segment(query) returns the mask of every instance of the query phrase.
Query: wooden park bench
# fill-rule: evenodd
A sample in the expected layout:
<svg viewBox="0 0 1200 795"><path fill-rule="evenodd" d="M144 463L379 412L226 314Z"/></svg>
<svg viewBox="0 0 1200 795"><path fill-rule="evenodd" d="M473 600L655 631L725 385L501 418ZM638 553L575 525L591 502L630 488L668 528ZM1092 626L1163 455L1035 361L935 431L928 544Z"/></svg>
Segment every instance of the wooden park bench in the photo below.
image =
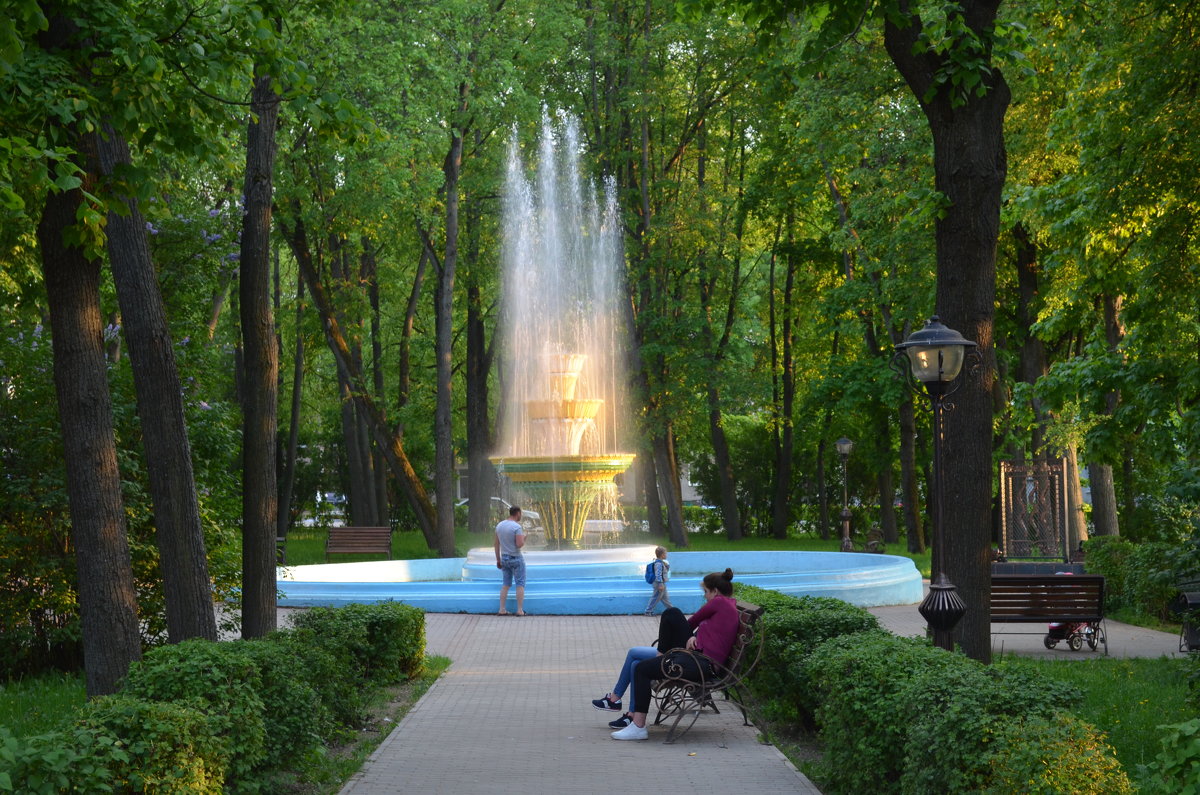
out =
<svg viewBox="0 0 1200 795"><path fill-rule="evenodd" d="M1108 652L1107 636L1104 626L1105 577L1096 575L992 574L991 579L990 611L992 623L1032 623L1047 624L1052 622L1093 624L1096 630L1095 641L1103 643L1106 656ZM992 634L1046 634L1044 630L1038 633L996 632Z"/></svg>
<svg viewBox="0 0 1200 795"><path fill-rule="evenodd" d="M330 527L325 547L326 559L335 554L385 554L391 560L391 527L355 527Z"/></svg>
<svg viewBox="0 0 1200 795"><path fill-rule="evenodd" d="M740 626L732 649L724 666L719 666L715 676L696 682L678 677L669 677L656 681L652 695L657 711L654 726L674 718L664 743L673 743L689 730L703 712L720 713L713 696L720 693L740 709L745 725L750 725L743 694L745 680L757 663L762 651L763 637L758 621L765 611L763 607L739 600L737 604L740 620ZM695 654L687 649L670 650L678 654ZM681 727L681 722L689 715L691 719Z"/></svg>

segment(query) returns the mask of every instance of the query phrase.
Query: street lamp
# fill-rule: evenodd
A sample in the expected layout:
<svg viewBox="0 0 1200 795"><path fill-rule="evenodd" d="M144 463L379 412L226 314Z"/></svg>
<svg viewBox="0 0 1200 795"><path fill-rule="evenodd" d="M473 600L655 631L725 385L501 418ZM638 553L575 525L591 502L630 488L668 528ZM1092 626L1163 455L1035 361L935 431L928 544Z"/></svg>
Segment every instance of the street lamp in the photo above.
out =
<svg viewBox="0 0 1200 795"><path fill-rule="evenodd" d="M946 574L943 517L944 477L942 455L944 436L944 410L950 406L946 399L961 386L962 381L956 381L969 352L976 353L976 343L966 339L958 332L943 325L937 316L933 316L922 329L913 333L902 343L897 345L896 364L911 389L913 378L922 384L931 402L933 421L934 562L936 569L930 591L918 609L932 630L934 645L953 651L953 630L967 610Z"/></svg>
<svg viewBox="0 0 1200 795"><path fill-rule="evenodd" d="M853 546L850 534L851 514L848 508L847 463L854 444L851 440L843 436L836 441L835 445L842 464L843 484L843 505L840 517L842 522L841 551L846 552L853 552Z"/></svg>

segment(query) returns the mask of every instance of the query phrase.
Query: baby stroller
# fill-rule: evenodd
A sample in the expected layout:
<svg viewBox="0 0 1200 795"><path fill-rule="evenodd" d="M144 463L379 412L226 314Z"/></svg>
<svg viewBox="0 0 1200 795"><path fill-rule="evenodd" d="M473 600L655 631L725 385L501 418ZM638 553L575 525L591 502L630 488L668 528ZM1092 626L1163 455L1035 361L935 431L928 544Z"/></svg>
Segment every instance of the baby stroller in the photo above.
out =
<svg viewBox="0 0 1200 795"><path fill-rule="evenodd" d="M1098 622L1054 622L1049 624L1047 633L1044 637L1044 644L1047 649L1054 649L1060 641L1065 640L1072 651L1079 651L1085 642L1093 652L1097 650L1098 646L1105 641L1103 629Z"/></svg>

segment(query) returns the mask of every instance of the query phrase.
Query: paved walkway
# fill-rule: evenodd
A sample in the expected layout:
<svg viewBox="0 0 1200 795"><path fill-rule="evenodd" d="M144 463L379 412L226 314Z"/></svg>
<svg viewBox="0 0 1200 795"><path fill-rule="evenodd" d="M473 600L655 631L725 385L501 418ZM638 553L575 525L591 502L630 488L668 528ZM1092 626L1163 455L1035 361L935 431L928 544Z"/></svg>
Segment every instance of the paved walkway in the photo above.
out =
<svg viewBox="0 0 1200 795"><path fill-rule="evenodd" d="M657 633L657 619L635 616L529 616L521 618L479 615L427 614L427 652L452 658L452 664L341 790L345 795L376 795L384 793L609 793L648 789L660 793L703 792L726 787L728 781L744 793L820 793L775 747L758 742L755 727L745 727L736 708L703 717L674 745L663 744L666 729L651 727L649 741L612 741L606 724L614 715L593 710L589 702L611 689L627 646L644 645Z"/></svg>
<svg viewBox="0 0 1200 795"><path fill-rule="evenodd" d="M656 632L656 620L638 616L530 616L522 618L479 615L427 614L427 652L451 658L452 664L342 789L343 795L381 795L385 793L443 793L457 795L504 792L608 793L648 787L663 793L707 791L731 781L744 793L821 793L775 747L759 742L755 728L744 726L736 708L704 717L675 745L664 745L665 729L652 727L648 742L614 742L605 723L614 716L593 710L588 702L611 688L626 647L645 644ZM1177 637L1108 620L1109 654L1121 657L1179 656ZM1036 625L994 625L993 630L1011 629L1024 635L994 635L993 651L1067 660L1093 660L1104 650L1071 652L1064 643L1049 651L1042 644L1043 627ZM899 635L920 636L926 631L916 605L871 608L886 628Z"/></svg>

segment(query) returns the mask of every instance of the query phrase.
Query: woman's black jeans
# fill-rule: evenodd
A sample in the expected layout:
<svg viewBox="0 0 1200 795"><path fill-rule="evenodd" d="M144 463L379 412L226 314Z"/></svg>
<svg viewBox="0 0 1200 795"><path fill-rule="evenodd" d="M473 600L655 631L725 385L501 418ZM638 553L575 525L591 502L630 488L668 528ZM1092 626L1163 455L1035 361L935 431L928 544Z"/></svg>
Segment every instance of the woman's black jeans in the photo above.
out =
<svg viewBox="0 0 1200 795"><path fill-rule="evenodd" d="M652 681L665 678L664 664L678 664L681 668L681 675L688 680L697 681L713 675L710 661L696 653L666 654L673 649L683 649L693 632L681 610L673 607L667 609L661 616L657 646L662 655L642 661L635 666L633 671L635 702L633 711L643 713L649 712Z"/></svg>

